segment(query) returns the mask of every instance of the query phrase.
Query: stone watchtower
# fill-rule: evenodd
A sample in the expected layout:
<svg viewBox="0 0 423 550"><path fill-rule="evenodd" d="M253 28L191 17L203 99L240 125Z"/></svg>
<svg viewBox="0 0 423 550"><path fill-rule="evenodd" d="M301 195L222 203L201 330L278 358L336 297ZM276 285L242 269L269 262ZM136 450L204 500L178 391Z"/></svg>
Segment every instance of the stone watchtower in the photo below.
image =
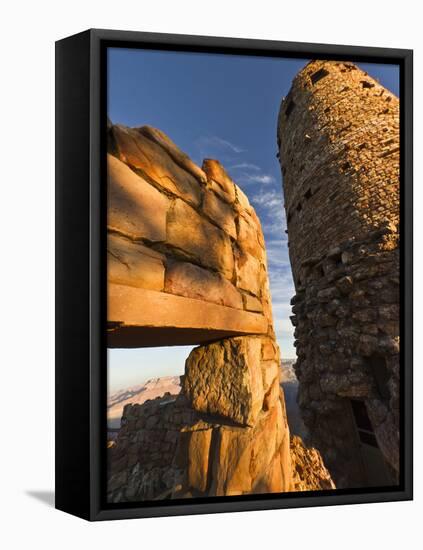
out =
<svg viewBox="0 0 423 550"><path fill-rule="evenodd" d="M299 381L299 404L313 444L321 451L338 487L394 484L398 481L399 461L399 257L398 243L399 205L399 99L352 63L313 61L297 74L288 95L282 102L278 123L278 146L282 170L291 262L296 292L292 300L297 354L296 371Z"/></svg>

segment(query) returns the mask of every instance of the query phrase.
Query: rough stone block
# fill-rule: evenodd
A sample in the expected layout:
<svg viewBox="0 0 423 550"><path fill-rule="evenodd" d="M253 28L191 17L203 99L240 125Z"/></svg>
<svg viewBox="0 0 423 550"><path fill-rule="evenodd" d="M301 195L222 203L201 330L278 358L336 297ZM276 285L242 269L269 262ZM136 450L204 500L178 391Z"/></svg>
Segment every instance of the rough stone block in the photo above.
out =
<svg viewBox="0 0 423 550"><path fill-rule="evenodd" d="M263 307L261 302L259 299L252 296L248 294L243 294L244 308L248 311L263 313Z"/></svg>
<svg viewBox="0 0 423 550"><path fill-rule="evenodd" d="M237 254L236 265L236 273L237 287L252 293L257 296L260 294L260 262L250 254L241 252Z"/></svg>
<svg viewBox="0 0 423 550"><path fill-rule="evenodd" d="M261 365L263 380L263 384L264 392L267 392L272 384L273 384L274 380L279 380L280 368L278 362L274 360L267 361L261 361Z"/></svg>
<svg viewBox="0 0 423 550"><path fill-rule="evenodd" d="M280 403L276 404L268 413L262 413L258 422L254 428L242 429L224 426L220 428L216 449L216 453L213 459L213 481L210 494L218 496L227 496L253 492L281 492L289 489L281 477L279 485L273 484L271 489L266 481L269 468L275 456L279 456L279 451L281 444L288 432L284 425ZM290 470L290 461L288 456L286 461Z"/></svg>
<svg viewBox="0 0 423 550"><path fill-rule="evenodd" d="M201 203L202 187L198 180L192 176L189 172L179 166L168 153L165 149L144 135L136 129L132 129L121 126L114 126L113 131L120 155L121 160L142 171L164 188L194 205L197 206Z"/></svg>
<svg viewBox="0 0 423 550"><path fill-rule="evenodd" d="M246 219L250 220L257 229L257 239L262 249L265 249L265 243L262 229L261 222L258 216L253 207L251 207L250 211L246 212L248 211L241 212L241 215L245 217Z"/></svg>
<svg viewBox="0 0 423 550"><path fill-rule="evenodd" d="M238 238L237 243L243 251L249 253L253 256L260 259L264 257L264 252L259 240L259 234L261 233L261 229L254 222L252 217L247 212L241 213L238 218Z"/></svg>
<svg viewBox="0 0 423 550"><path fill-rule="evenodd" d="M355 311L352 315L352 319L359 322L360 324L364 324L371 323L377 320L377 312L376 308L370 309L361 309L357 311Z"/></svg>
<svg viewBox="0 0 423 550"><path fill-rule="evenodd" d="M347 294L352 291L353 285L353 281L352 277L348 276L345 276L336 281L336 286L342 294Z"/></svg>
<svg viewBox="0 0 423 550"><path fill-rule="evenodd" d="M216 194L211 191L207 191L204 196L203 209L204 213L208 216L220 227L233 238L236 239L236 228L234 218L234 212L231 207L216 196Z"/></svg>
<svg viewBox="0 0 423 550"><path fill-rule="evenodd" d="M261 355L261 339L252 337L236 337L193 349L186 362L183 384L183 390L195 410L205 413L219 415L230 419L239 424L254 426L262 406L264 394L260 359Z"/></svg>
<svg viewBox="0 0 423 550"><path fill-rule="evenodd" d="M156 144L161 146L178 165L192 175L202 183L207 183L207 177L203 170L198 166L182 151L177 146L165 133L158 129L148 126L144 126L137 129L138 132L155 142Z"/></svg>
<svg viewBox="0 0 423 550"><path fill-rule="evenodd" d="M204 159L202 169L206 174L210 185L214 192L215 192L228 203L232 204L235 200L236 195L235 192L235 184L227 174L224 168L217 160L209 159Z"/></svg>
<svg viewBox="0 0 423 550"><path fill-rule="evenodd" d="M206 430L192 431L190 437L188 447L188 483L190 487L199 491L204 492L207 487L209 462L209 455L213 429L208 429Z"/></svg>
<svg viewBox="0 0 423 550"><path fill-rule="evenodd" d="M108 226L121 232L133 238L145 238L151 241L164 241L166 237L166 216L170 203L169 199L142 178L137 175L123 163L111 155L108 155L108 183L109 187L108 206Z"/></svg>
<svg viewBox="0 0 423 550"><path fill-rule="evenodd" d="M275 378L273 381L264 398L263 405L263 411L269 411L273 407L274 407L279 399L280 393L280 386L278 378Z"/></svg>
<svg viewBox="0 0 423 550"><path fill-rule="evenodd" d="M222 273L226 278L231 279L233 274L234 262L231 244L229 237L225 233L203 218L192 208L181 200L177 199L173 205L168 215L167 224L167 241L169 244L179 248L195 257L201 265L215 269Z"/></svg>
<svg viewBox="0 0 423 550"><path fill-rule="evenodd" d="M235 186L237 201L237 205L236 203L237 208L240 212L244 211L251 212L252 208L249 202L248 198L239 186Z"/></svg>
<svg viewBox="0 0 423 550"><path fill-rule="evenodd" d="M289 433L287 429L282 441L274 456L265 470L257 479L254 485L254 493L264 493L287 492L292 489L292 469L289 445Z"/></svg>
<svg viewBox="0 0 423 550"><path fill-rule="evenodd" d="M269 338L265 338L267 339L262 339L262 359L266 361L267 360L271 360L277 358L279 354L278 351L275 341Z"/></svg>
<svg viewBox="0 0 423 550"><path fill-rule="evenodd" d="M230 496L239 495L251 492L252 486L252 481L250 472L251 454L251 440L253 436L252 429L231 428L223 426L219 428L216 452L213 458L213 468L212 485L210 489L210 496Z"/></svg>
<svg viewBox="0 0 423 550"><path fill-rule="evenodd" d="M165 271L163 262L165 258L163 255L139 243L115 234L109 234L107 247L108 253L108 261L107 266L109 282L154 290L163 290L164 286L164 275Z"/></svg>
<svg viewBox="0 0 423 550"><path fill-rule="evenodd" d="M232 196L227 194L219 184L213 180L209 180L208 185L209 189L211 190L218 195L218 196L229 204L233 204L234 198L234 196L232 199Z"/></svg>
<svg viewBox="0 0 423 550"><path fill-rule="evenodd" d="M188 262L170 262L166 270L165 287L165 292L215 303L238 309L243 309L243 304L242 299L240 294L232 284L220 274L206 270Z"/></svg>
<svg viewBox="0 0 423 550"><path fill-rule="evenodd" d="M318 291L317 296L318 301L322 303L328 302L335 298L339 297L339 292L336 287L332 287Z"/></svg>

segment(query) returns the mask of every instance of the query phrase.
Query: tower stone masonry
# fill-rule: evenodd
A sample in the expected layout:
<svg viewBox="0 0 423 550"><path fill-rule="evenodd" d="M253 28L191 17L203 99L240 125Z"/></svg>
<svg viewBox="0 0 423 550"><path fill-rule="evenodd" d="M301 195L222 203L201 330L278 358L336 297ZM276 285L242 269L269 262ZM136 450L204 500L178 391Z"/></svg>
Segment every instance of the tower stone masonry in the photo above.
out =
<svg viewBox="0 0 423 550"><path fill-rule="evenodd" d="M319 450L338 488L397 484L399 474L399 400L400 396L399 341L399 99L352 63L316 60L309 63L298 73L287 96L282 102L278 121L277 138L283 181L290 258L296 292L291 302L297 357L295 368L299 383L298 400L311 442Z"/></svg>

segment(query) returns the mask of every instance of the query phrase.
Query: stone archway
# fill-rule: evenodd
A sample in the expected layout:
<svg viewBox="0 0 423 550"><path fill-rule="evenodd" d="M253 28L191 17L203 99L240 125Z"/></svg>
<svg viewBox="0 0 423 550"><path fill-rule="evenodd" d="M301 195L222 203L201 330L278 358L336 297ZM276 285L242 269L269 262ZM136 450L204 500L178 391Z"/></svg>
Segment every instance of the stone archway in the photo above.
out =
<svg viewBox="0 0 423 550"><path fill-rule="evenodd" d="M279 381L280 352L274 334L265 245L259 219L242 190L232 181L218 161L206 159L200 169L162 132L147 126L132 129L109 124L108 185L108 347L135 347L198 344L187 358L181 394L175 401L125 407L117 443L111 450L108 495L112 502L188 496L215 496L288 491L294 488L290 450L290 439L283 394ZM332 487L329 476L323 466L310 488Z"/></svg>

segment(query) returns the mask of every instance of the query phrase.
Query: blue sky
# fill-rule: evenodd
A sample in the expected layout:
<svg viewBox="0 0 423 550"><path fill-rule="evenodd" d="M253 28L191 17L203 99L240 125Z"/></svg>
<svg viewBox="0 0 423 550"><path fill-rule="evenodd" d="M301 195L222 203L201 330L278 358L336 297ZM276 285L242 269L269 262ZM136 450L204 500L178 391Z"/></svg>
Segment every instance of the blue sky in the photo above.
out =
<svg viewBox="0 0 423 550"><path fill-rule="evenodd" d="M281 173L276 156L276 123L281 99L288 93L293 77L309 60L302 59L269 58L124 49L113 48L108 50L108 115L112 122L132 126L150 125L161 129L201 167L203 158L216 158L223 164L234 180L246 193L261 219L268 253L268 263L276 333L283 358L295 358L289 301L294 291L288 255L285 216L283 206ZM142 382L148 378L183 373L185 359L191 347L129 350L109 350L109 382L111 390ZM398 67L389 65L359 64L362 68L397 95L399 91Z"/></svg>

